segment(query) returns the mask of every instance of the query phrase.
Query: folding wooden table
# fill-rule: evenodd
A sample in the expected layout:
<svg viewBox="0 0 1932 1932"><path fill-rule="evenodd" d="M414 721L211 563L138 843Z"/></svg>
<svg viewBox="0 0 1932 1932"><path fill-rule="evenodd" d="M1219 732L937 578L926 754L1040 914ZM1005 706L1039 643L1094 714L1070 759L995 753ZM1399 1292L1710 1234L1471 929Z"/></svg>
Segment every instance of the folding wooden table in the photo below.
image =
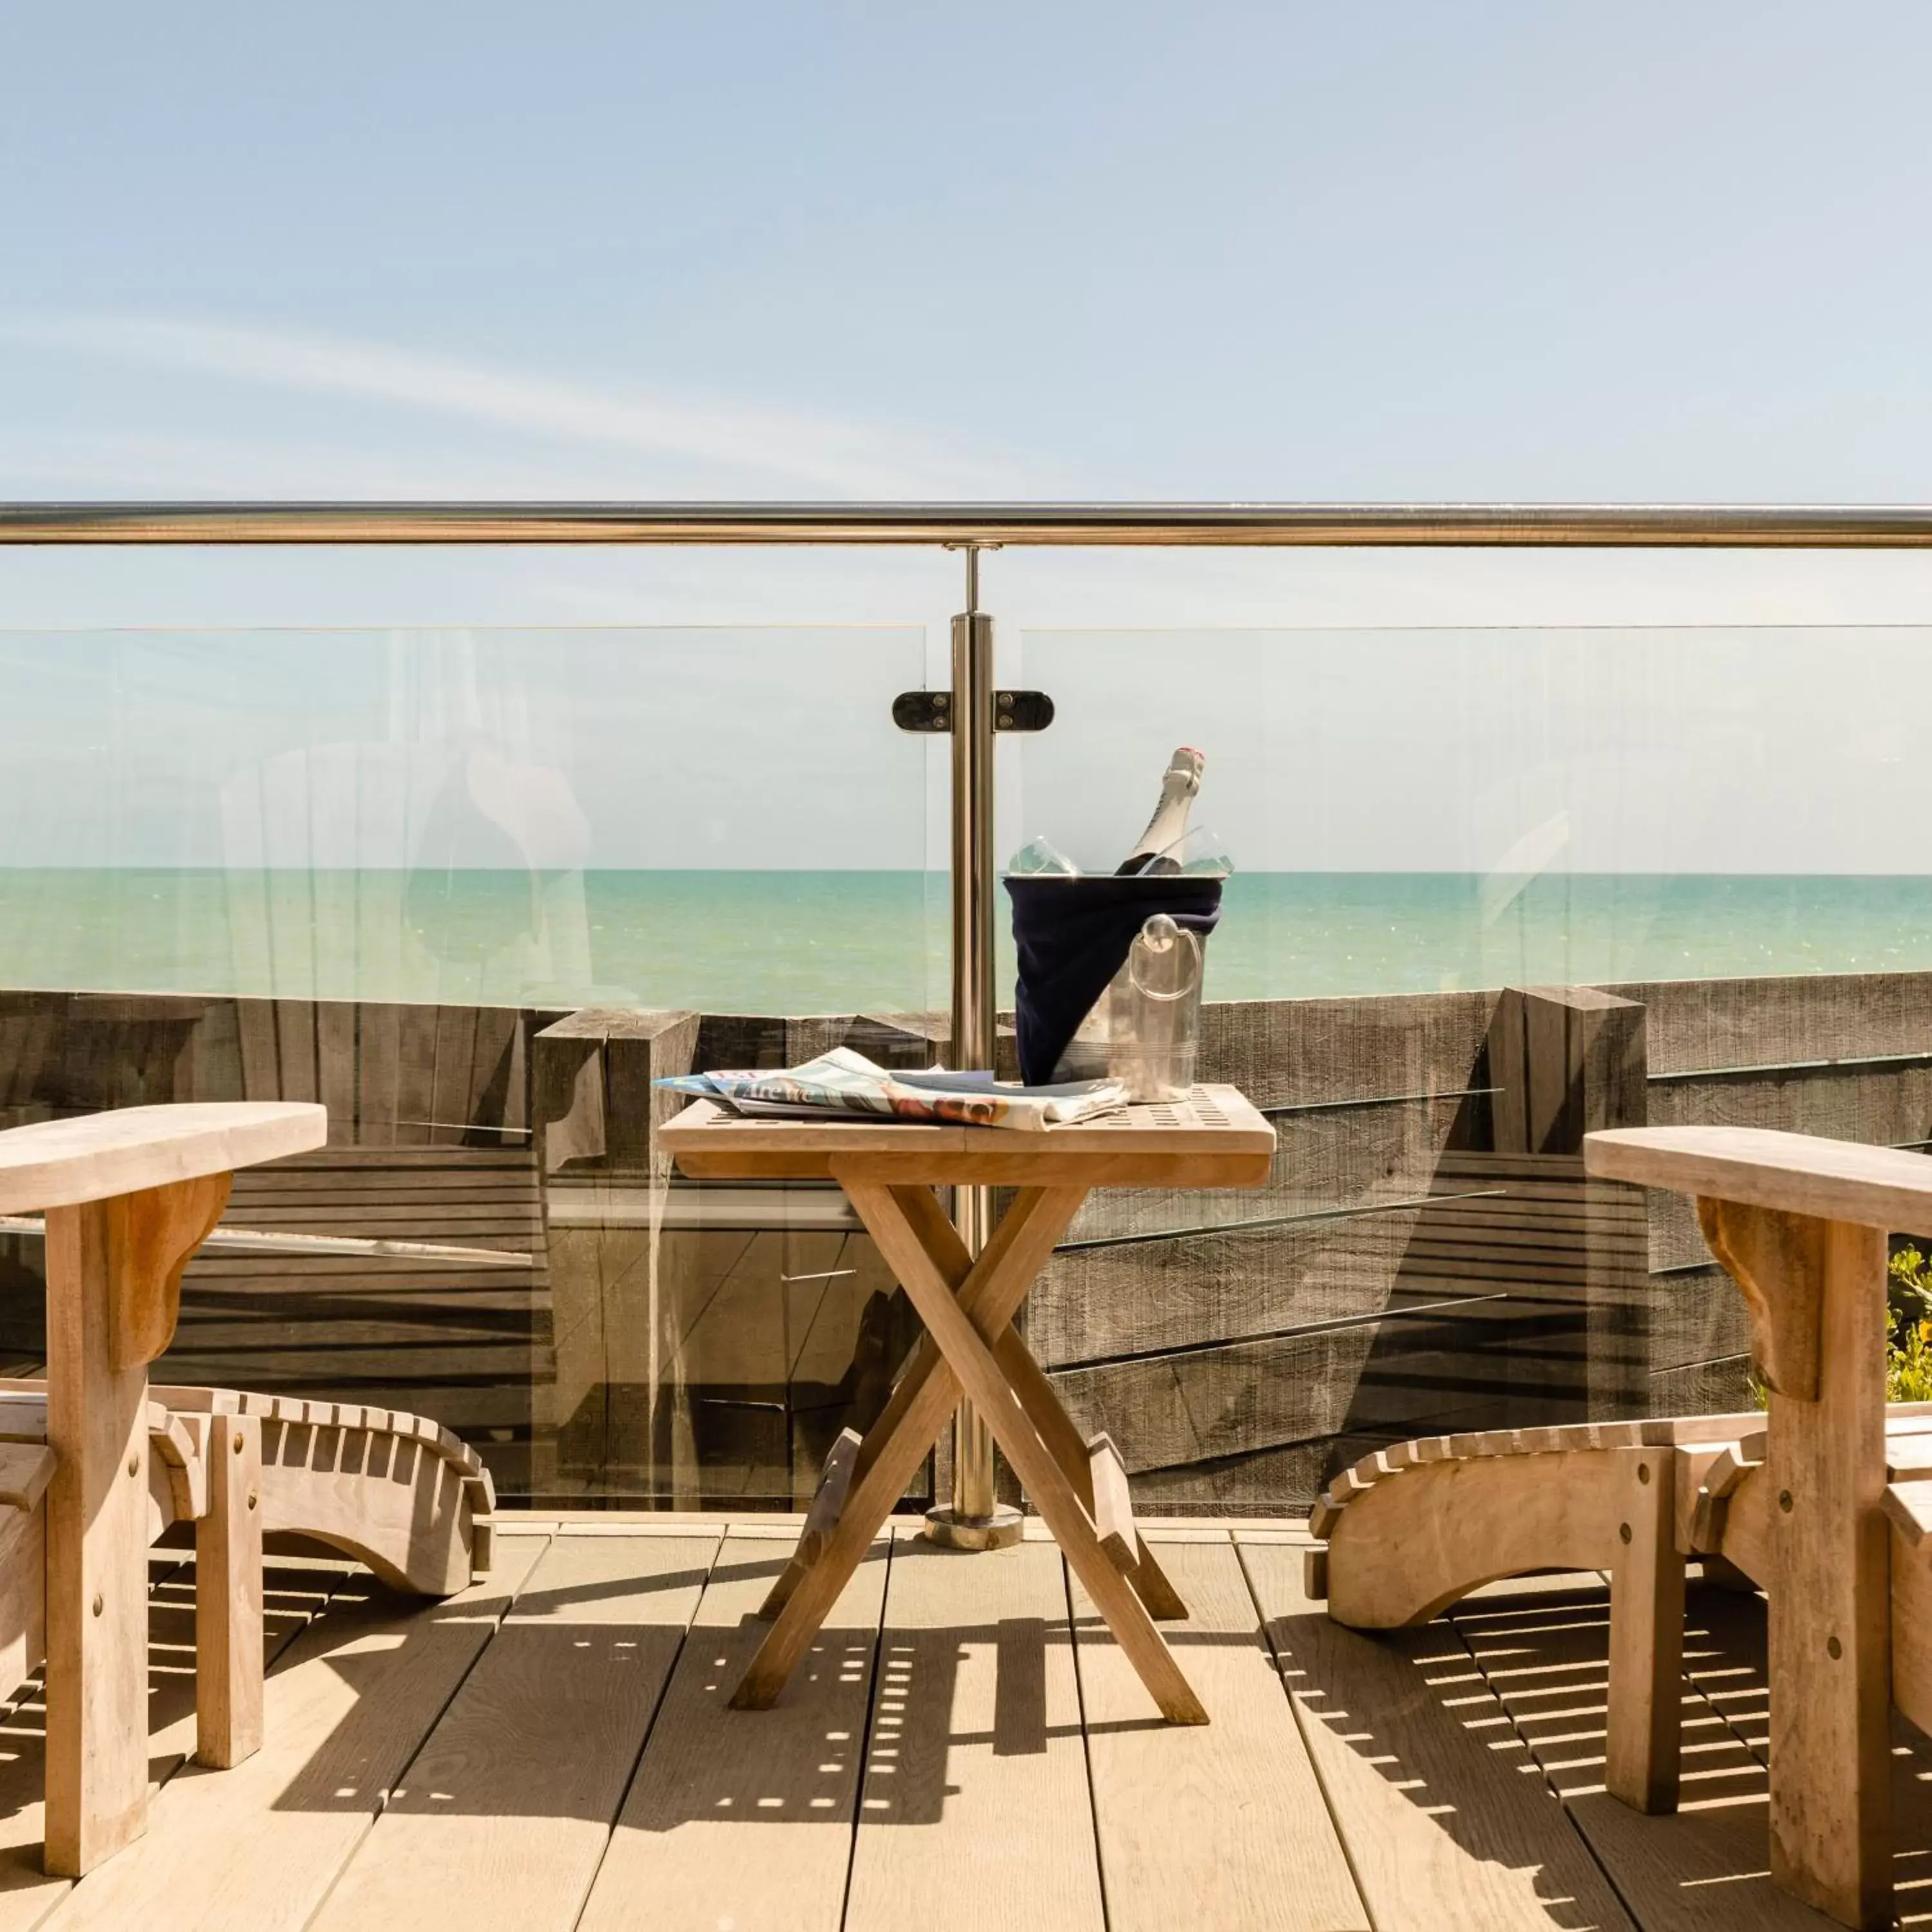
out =
<svg viewBox="0 0 1932 1932"><path fill-rule="evenodd" d="M1033 1132L871 1120L740 1117L714 1102L698 1101L661 1130L659 1143L694 1180L829 1178L838 1182L926 1327L884 1412L862 1440L848 1430L829 1455L797 1550L761 1612L776 1619L731 1700L736 1708L766 1708L774 1702L964 1393L977 1407L1060 1546L1162 1712L1172 1722L1204 1724L1208 1717L1152 1621L1187 1613L1133 1524L1124 1466L1106 1436L1084 1442L1014 1328L1012 1318L1089 1191L1096 1187L1199 1189L1258 1186L1268 1179L1276 1142L1273 1128L1232 1087L1201 1086L1182 1102L1136 1106L1100 1120ZM932 1189L978 1184L1018 1190L978 1259L970 1257Z"/></svg>

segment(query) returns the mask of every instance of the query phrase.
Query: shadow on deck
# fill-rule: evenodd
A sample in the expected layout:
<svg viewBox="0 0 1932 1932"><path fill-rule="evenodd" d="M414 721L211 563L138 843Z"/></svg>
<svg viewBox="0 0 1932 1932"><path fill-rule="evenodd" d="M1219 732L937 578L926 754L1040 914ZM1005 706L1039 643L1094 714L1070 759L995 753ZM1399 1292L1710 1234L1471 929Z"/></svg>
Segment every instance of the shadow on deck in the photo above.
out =
<svg viewBox="0 0 1932 1932"><path fill-rule="evenodd" d="M1301 1591L1300 1536L1289 1527L1173 1528L1162 1556L1195 1615L1170 1634L1214 1720L1198 1730L1166 1728L1047 1541L982 1558L938 1552L901 1528L863 1564L785 1698L770 1713L732 1713L725 1703L763 1629L752 1614L789 1550L782 1523L532 1520L502 1534L490 1580L438 1606L396 1597L342 1562L291 1561L272 1578L267 1747L232 1772L192 1765L191 1570L158 1551L152 1618L154 1803L148 1836L73 1888L39 1874L40 1707L30 1684L0 1723L0 1932L17 1928L1330 1928L1814 1927L1827 1922L1772 1888L1766 1873L1762 1602L1696 1586L1683 1703L1685 1808L1674 1819L1639 1818L1602 1792L1607 1599L1594 1576L1546 1577L1491 1588L1424 1629L1370 1637L1336 1627ZM1897 1762L1900 1898L1908 1915L1932 1873L1932 1753L1902 1732Z"/></svg>

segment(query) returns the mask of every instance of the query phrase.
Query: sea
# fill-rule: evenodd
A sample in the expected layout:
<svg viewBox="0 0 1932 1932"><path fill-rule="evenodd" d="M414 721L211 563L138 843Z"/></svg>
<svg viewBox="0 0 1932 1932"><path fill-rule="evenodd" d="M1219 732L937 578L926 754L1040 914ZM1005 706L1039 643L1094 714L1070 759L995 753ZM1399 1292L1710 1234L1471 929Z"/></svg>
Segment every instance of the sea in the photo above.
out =
<svg viewBox="0 0 1932 1932"><path fill-rule="evenodd" d="M943 1010L948 999L949 895L944 873L880 871L239 870L145 868L0 870L0 986L459 1004L632 1004L750 1014ZM1524 879L1472 873L1238 873L1226 883L1222 922L1207 949L1206 997L1236 1000L1370 994L1528 983L1585 983L1808 973L1932 970L1932 876L1543 873ZM1001 986L1012 984L1011 947L1002 945Z"/></svg>

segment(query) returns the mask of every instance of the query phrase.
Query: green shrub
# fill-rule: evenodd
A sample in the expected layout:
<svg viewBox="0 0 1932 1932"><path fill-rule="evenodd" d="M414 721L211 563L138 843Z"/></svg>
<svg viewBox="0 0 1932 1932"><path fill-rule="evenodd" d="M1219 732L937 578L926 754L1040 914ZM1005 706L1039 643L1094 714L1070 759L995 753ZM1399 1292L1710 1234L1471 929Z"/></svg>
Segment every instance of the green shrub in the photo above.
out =
<svg viewBox="0 0 1932 1932"><path fill-rule="evenodd" d="M1887 1400L1894 1402L1932 1401L1932 1264L1917 1246L1906 1243L1891 1256L1888 1270L1888 1328Z"/></svg>
<svg viewBox="0 0 1932 1932"><path fill-rule="evenodd" d="M1887 1370L1887 1400L1890 1402L1932 1402L1932 1321L1918 1324L1901 1343L1889 1347Z"/></svg>
<svg viewBox="0 0 1932 1932"><path fill-rule="evenodd" d="M1888 1402L1932 1402L1932 1261L1916 1246L1906 1242L1891 1254L1888 1266L1888 1302L1887 1399ZM1768 1391L1753 1368L1749 1378L1750 1393L1756 1407L1768 1406Z"/></svg>

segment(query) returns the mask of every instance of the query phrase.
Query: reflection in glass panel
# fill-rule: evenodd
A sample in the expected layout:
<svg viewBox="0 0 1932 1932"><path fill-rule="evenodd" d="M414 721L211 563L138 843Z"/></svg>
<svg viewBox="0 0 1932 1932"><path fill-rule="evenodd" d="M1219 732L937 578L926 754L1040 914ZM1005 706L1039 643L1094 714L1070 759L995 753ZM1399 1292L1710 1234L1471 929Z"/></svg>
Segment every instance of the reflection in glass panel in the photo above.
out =
<svg viewBox="0 0 1932 1932"><path fill-rule="evenodd" d="M906 1342L902 1309L834 1190L688 1186L652 1150L653 1125L671 1109L651 1079L706 1065L782 1063L841 1039L932 1059L928 1011L945 1000L945 880L926 876L927 743L892 729L891 697L922 682L923 629L10 634L0 647L0 1120L8 1124L147 1101L282 1097L327 1104L328 1150L238 1175L230 1212L188 1275L180 1329L158 1378L366 1403L435 1417L478 1444L512 1498L794 1505L837 1430L877 1406ZM0 1344L17 1369L37 1360L43 1330L38 1231L0 1230Z"/></svg>
<svg viewBox="0 0 1932 1932"><path fill-rule="evenodd" d="M1274 1181L1262 1196L1096 1196L1032 1304L1030 1336L1083 1424L1112 1432L1150 1503L1264 1512L1304 1505L1328 1476L1375 1448L1418 1435L1752 1406L1743 1304L1702 1246L1689 1202L1586 1179L1581 1138L1592 1126L1696 1120L1774 1126L1912 1147L1932 1145L1932 865L1910 722L1932 695L1932 658L1922 631L1028 632L1011 676L1054 694L1055 729L1025 743L1001 849L1043 836L1088 867L1109 868L1132 841L1173 746L1198 746L1209 760L1197 808L1237 862L1208 954L1202 1077L1234 1081L1270 1113L1282 1137Z"/></svg>

